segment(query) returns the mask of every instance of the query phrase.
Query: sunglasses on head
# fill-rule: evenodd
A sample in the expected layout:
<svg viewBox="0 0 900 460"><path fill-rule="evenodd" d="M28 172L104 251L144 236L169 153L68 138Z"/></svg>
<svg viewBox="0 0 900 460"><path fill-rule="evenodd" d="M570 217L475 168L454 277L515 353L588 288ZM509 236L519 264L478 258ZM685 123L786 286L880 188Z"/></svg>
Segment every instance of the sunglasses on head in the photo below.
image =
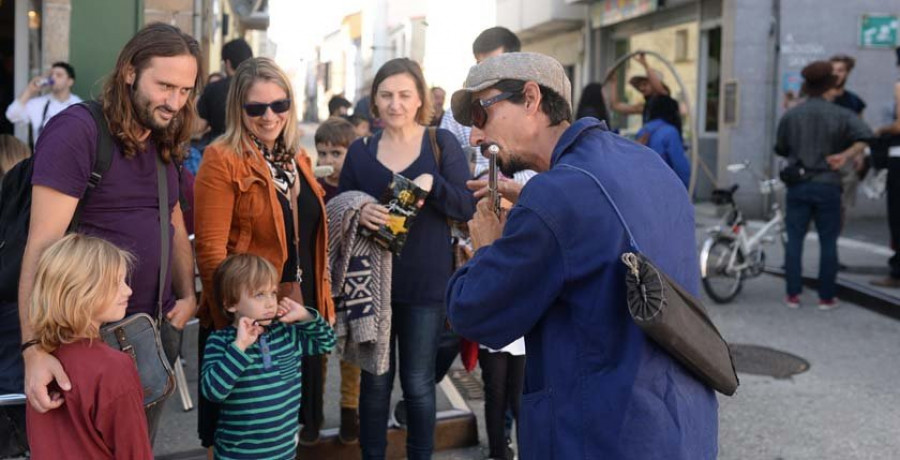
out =
<svg viewBox="0 0 900 460"><path fill-rule="evenodd" d="M478 128L482 129L486 123L488 117L486 109L496 103L513 97L516 93L502 92L501 93L493 97L486 99L475 99L472 103L471 111L472 125Z"/></svg>
<svg viewBox="0 0 900 460"><path fill-rule="evenodd" d="M273 113L280 114L288 111L291 106L291 99L280 99L282 100L277 100L270 103L247 103L242 106L246 114L251 117L259 117L264 115L269 107L272 109Z"/></svg>

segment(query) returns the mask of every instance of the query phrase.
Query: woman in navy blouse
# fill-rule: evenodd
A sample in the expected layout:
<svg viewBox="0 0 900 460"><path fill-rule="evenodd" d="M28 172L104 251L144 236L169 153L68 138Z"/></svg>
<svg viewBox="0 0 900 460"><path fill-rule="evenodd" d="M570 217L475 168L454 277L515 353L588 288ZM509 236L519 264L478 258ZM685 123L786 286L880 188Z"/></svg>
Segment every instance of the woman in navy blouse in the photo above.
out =
<svg viewBox="0 0 900 460"><path fill-rule="evenodd" d="M376 198L381 197L395 173L413 179L426 173L434 178L432 189L410 230L401 254L393 258L391 357L390 371L380 376L362 372L360 407L360 441L363 459L384 459L391 390L398 361L408 424L407 455L411 460L431 458L435 420L435 360L439 336L445 322L444 293L453 269L453 257L448 219L468 221L474 213L475 200L464 184L471 178L466 159L458 143L449 131L438 129L434 133L440 154L433 151L430 133L426 128L432 116L432 105L420 67L412 60L400 58L386 62L377 73L372 85L373 115L384 122L384 130L365 141L359 139L350 146L340 178L339 191L362 191ZM374 203L361 208L360 225L375 230L386 221L387 209Z"/></svg>

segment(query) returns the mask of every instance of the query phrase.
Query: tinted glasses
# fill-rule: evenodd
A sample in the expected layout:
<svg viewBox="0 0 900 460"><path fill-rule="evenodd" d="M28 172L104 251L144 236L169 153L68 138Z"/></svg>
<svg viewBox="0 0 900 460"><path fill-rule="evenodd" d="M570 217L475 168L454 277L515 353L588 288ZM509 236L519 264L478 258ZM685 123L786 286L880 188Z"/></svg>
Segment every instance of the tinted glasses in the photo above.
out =
<svg viewBox="0 0 900 460"><path fill-rule="evenodd" d="M291 99L280 99L267 104L265 103L247 103L243 105L244 110L247 115L251 117L258 117L263 116L268 108L272 109L273 113L280 114L289 110L291 106Z"/></svg>
<svg viewBox="0 0 900 460"><path fill-rule="evenodd" d="M487 108L496 103L513 97L516 93L502 92L495 96L487 99L477 99L472 102L471 113L472 125L478 128L482 129L486 123L488 116L486 110Z"/></svg>

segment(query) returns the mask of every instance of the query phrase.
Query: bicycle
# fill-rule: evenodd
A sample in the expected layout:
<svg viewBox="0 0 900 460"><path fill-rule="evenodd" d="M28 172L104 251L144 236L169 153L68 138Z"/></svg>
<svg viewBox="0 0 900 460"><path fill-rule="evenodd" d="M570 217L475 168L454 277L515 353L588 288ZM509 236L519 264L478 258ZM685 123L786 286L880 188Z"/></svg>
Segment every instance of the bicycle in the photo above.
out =
<svg viewBox="0 0 900 460"><path fill-rule="evenodd" d="M769 233L776 232L781 235L784 244L784 215L776 200L771 207L773 217L762 226L754 235L748 231L743 214L734 200L734 194L740 186L734 185L728 189L715 189L712 194L714 204L730 206L721 223L707 230L709 236L704 242L700 253L701 275L704 290L714 302L722 304L730 302L740 293L744 279L757 277L762 273L765 266L765 254L761 245L773 243L776 239ZM750 171L759 182L760 192L764 195L770 195L785 188L784 183L777 179L765 179L750 168L750 161L729 165L725 168L730 172Z"/></svg>

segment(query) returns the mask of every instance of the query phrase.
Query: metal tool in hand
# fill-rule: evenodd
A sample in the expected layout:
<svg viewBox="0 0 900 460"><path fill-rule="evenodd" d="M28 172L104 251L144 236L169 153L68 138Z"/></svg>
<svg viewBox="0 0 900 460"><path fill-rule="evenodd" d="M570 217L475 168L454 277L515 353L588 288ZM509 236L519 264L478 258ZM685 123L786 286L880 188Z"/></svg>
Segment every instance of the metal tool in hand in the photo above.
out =
<svg viewBox="0 0 900 460"><path fill-rule="evenodd" d="M267 331L260 335L258 340L261 354L263 361L263 367L265 370L269 370L273 367L270 347L268 341L268 328L272 326L273 323L280 320L286 314L276 314L275 316L268 318L254 320L254 325L259 325L260 321L269 321L268 326L263 326Z"/></svg>
<svg viewBox="0 0 900 460"><path fill-rule="evenodd" d="M278 321L283 317L284 317L286 313L282 313L284 314L276 314L275 316L267 318L258 319L253 322L253 325L260 325L261 320L262 321L270 321L269 326L271 326L274 322Z"/></svg>
<svg viewBox="0 0 900 460"><path fill-rule="evenodd" d="M497 159L499 152L499 146L495 144L491 144L486 149L488 161L489 161L488 178L488 187L489 191L488 195L491 205L492 210L499 218L501 211L501 199L498 187L498 176Z"/></svg>

